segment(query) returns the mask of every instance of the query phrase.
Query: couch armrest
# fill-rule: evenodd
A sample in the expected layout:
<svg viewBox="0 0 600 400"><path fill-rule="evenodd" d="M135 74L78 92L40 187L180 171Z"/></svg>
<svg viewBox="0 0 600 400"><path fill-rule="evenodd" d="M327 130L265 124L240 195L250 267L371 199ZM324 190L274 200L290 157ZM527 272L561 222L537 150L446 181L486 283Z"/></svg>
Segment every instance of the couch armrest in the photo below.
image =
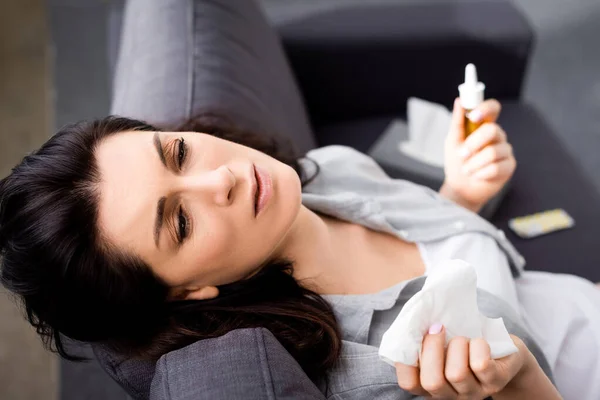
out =
<svg viewBox="0 0 600 400"><path fill-rule="evenodd" d="M304 96L314 126L340 121L386 114L404 114L408 97L415 96L450 106L457 93L457 87L463 80L465 64L472 62L477 65L481 80L487 84L486 96L513 100L519 98L533 38L532 30L525 18L508 0L496 0L483 2L431 2L415 4L362 4L344 5L311 13L277 24L289 59Z"/></svg>

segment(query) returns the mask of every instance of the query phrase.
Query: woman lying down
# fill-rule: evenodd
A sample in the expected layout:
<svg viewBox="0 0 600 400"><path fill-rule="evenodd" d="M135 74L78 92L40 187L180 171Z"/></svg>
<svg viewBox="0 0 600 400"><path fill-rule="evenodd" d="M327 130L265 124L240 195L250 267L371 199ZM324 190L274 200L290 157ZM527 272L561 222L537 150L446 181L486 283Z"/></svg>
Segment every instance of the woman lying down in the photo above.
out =
<svg viewBox="0 0 600 400"><path fill-rule="evenodd" d="M136 120L113 117L66 127L24 160L0 184L0 247L3 284L22 298L30 322L53 349L68 357L59 334L81 341L101 342L128 356L152 359L201 339L216 337L234 329L261 326L270 330L316 382L330 395L354 391L355 398L410 398L410 393L443 399L561 399L600 399L600 292L594 284L576 276L523 271L524 260L498 230L475 213L500 190L515 171L516 163L506 134L495 122L501 109L498 102L491 100L483 103L471 117L486 123L464 140L462 107L456 102L446 146L445 183L438 193L406 181L388 178L371 158L347 147L333 146L314 150L301 160L280 150L272 141L234 129L215 116L197 117L178 132L165 132ZM397 364L395 369L379 360L377 352L382 333L391 325L405 300L400 294L415 280L433 270L442 260L463 259L477 268L478 284L519 328L512 338L519 352L493 361L488 344L482 339L455 338L444 347L444 326L433 323L424 339L419 368Z"/></svg>

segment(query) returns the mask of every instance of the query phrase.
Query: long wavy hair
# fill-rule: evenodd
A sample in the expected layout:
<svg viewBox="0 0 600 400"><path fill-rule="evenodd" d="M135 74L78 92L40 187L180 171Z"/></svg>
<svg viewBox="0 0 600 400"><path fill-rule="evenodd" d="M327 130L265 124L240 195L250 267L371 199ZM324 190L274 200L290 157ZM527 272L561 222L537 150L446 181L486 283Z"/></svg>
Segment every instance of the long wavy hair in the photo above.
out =
<svg viewBox="0 0 600 400"><path fill-rule="evenodd" d="M112 134L132 130L155 131L160 130L139 120L112 116L102 119L65 126L38 150L25 157L0 184L0 281L22 301L27 319L34 326L48 348L68 359L78 358L69 354L61 335L80 341L102 344L123 355L153 360L168 352L202 339L218 337L234 329L260 327L269 329L312 379L318 379L337 360L341 345L340 332L331 306L316 293L300 285L292 276L293 263L288 260L273 260L257 274L248 279L219 287L219 296L211 300L168 301L168 288L138 256L120 250L103 240L98 228L98 183L100 178L94 152L100 142ZM308 180L291 149L272 138L240 130L225 119L213 114L206 114L185 123L176 130L203 132L259 150L294 168L304 184Z"/></svg>

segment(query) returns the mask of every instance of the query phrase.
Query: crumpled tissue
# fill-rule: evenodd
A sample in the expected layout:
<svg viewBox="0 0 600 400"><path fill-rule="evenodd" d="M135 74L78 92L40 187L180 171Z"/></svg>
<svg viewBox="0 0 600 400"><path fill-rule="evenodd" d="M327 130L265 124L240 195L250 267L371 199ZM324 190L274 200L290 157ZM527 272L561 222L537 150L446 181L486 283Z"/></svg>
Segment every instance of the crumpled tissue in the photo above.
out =
<svg viewBox="0 0 600 400"><path fill-rule="evenodd" d="M422 289L408 300L388 330L384 333L378 354L382 360L393 366L397 363L418 367L423 338L432 324L439 323L444 324L446 335L446 346L453 337L460 336L471 338L483 337L490 346L492 359L501 358L518 351L507 331L502 318L487 318L479 312L477 302L476 271L471 265L461 260L449 260L443 265L439 265L427 277Z"/></svg>

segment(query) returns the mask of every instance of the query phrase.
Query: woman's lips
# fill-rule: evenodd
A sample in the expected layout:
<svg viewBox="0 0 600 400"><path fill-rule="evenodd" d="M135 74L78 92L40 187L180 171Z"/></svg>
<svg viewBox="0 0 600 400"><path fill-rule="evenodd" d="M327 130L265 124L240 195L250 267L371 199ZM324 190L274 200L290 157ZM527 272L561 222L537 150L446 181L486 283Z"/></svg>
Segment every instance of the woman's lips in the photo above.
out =
<svg viewBox="0 0 600 400"><path fill-rule="evenodd" d="M272 180L270 174L265 170L255 165L254 164L254 169L256 181L255 204L255 217L258 217L261 213L266 207L272 196L273 189Z"/></svg>

